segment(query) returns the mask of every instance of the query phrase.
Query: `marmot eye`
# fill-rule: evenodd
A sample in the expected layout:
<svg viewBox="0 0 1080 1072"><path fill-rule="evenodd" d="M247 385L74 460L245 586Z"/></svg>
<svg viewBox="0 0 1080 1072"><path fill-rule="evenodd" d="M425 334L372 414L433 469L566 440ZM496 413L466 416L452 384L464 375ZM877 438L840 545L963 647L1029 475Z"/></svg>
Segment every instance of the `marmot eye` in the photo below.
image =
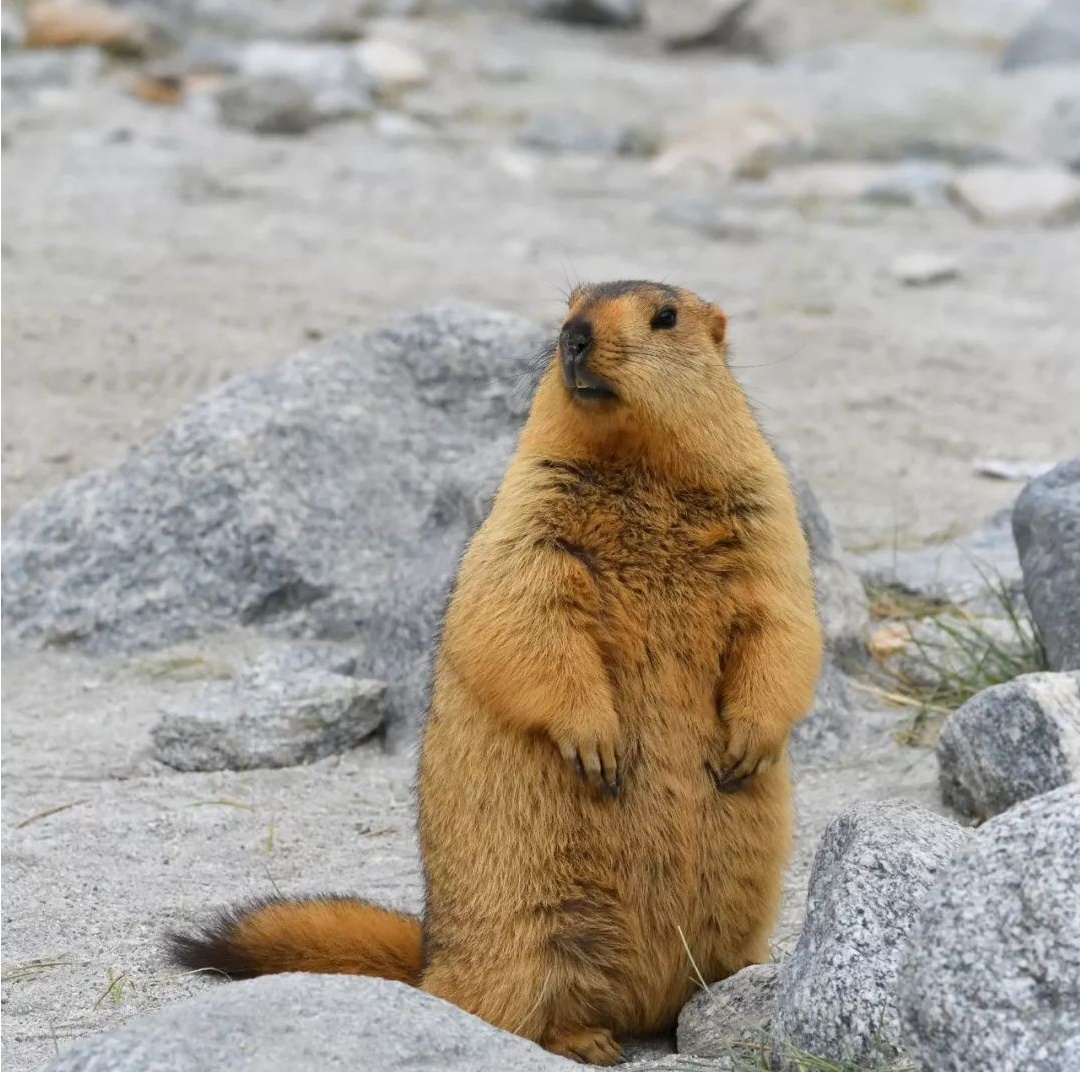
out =
<svg viewBox="0 0 1080 1072"><path fill-rule="evenodd" d="M675 326L677 319L676 309L671 308L663 308L652 318L651 325L651 329L669 329Z"/></svg>

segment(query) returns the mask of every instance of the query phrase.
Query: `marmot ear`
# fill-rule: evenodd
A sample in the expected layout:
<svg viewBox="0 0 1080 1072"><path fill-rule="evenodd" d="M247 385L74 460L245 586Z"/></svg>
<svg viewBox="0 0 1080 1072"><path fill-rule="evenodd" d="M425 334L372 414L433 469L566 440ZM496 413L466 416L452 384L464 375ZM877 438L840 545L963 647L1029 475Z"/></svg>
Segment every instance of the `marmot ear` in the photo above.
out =
<svg viewBox="0 0 1080 1072"><path fill-rule="evenodd" d="M710 305L709 310L711 317L711 333L714 340L719 347L723 347L725 341L727 320L726 316L722 310L716 305Z"/></svg>

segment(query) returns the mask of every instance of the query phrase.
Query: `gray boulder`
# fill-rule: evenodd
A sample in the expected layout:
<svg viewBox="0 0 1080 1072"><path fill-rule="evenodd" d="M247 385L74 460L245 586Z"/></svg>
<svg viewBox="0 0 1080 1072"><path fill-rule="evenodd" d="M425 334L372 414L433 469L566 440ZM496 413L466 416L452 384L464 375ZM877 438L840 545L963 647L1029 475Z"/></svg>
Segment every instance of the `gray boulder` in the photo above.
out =
<svg viewBox="0 0 1080 1072"><path fill-rule="evenodd" d="M767 1043L775 1006L779 967L776 963L750 966L694 995L680 1012L677 1029L677 1046L679 1053L717 1059L710 1067L716 1072L733 1072L746 1066L757 1067L762 1048Z"/></svg>
<svg viewBox="0 0 1080 1072"><path fill-rule="evenodd" d="M841 671L832 657L827 655L824 660L821 673L817 683L813 705L809 714L794 726L791 733L791 751L798 764L835 756L843 747L860 738L855 723L861 709L853 697L848 677Z"/></svg>
<svg viewBox="0 0 1080 1072"><path fill-rule="evenodd" d="M234 681L206 683L183 709L165 711L151 731L155 757L173 768L186 771L280 767L308 763L357 747L378 730L389 716L385 683L350 676L357 665L354 657L343 660L337 652L320 660L318 649L288 646L265 655Z"/></svg>
<svg viewBox="0 0 1080 1072"><path fill-rule="evenodd" d="M900 1053L900 1031L895 995L899 947L917 919L921 903L938 870L969 836L958 824L906 801L854 804L829 823L816 855L809 883L805 924L793 954L780 968L772 1033L775 1057L782 1063L794 1049L837 1062L891 1061Z"/></svg>
<svg viewBox="0 0 1080 1072"><path fill-rule="evenodd" d="M1002 56L1002 65L1005 71L1039 65L1057 63L1075 63L1080 61L1080 2L1076 0L1054 0L1007 43Z"/></svg>
<svg viewBox="0 0 1080 1072"><path fill-rule="evenodd" d="M1046 474L1030 482L1019 495L1013 514L1013 529L1023 571L1025 592L1032 614L1041 634L1049 667L1055 670L1080 669L1080 457L1060 464Z"/></svg>
<svg viewBox="0 0 1080 1072"><path fill-rule="evenodd" d="M905 1046L922 1072L970 1072L976 1068L1017 1072L1060 1072L1080 1068L1080 841L1080 787L1073 785L1036 797L989 821L940 871L902 948L898 985L898 1002Z"/></svg>
<svg viewBox="0 0 1080 1072"><path fill-rule="evenodd" d="M1029 674L980 692L947 719L937 744L941 788L944 801L964 814L985 820L1025 800L1080 779L1080 672Z"/></svg>
<svg viewBox="0 0 1080 1072"><path fill-rule="evenodd" d="M3 609L7 638L105 653L163 647L225 626L248 625L278 635L349 641L361 651L361 672L390 682L393 708L413 724L422 715L425 669L445 594L456 560L501 472L528 401L528 358L540 341L533 326L517 318L464 305L443 305L402 319L377 332L328 343L271 368L239 377L199 399L120 465L86 475L46 493L11 520L4 534Z"/></svg>
<svg viewBox="0 0 1080 1072"><path fill-rule="evenodd" d="M642 0L527 0L527 6L530 12L537 17L573 24L599 27L627 29L639 26L644 18Z"/></svg>
<svg viewBox="0 0 1080 1072"><path fill-rule="evenodd" d="M831 525L808 481L781 455L789 473L791 484L796 496L800 520L810 548L819 613L829 648L843 662L858 662L866 658L865 637L869 621L868 600L861 581L835 536Z"/></svg>
<svg viewBox="0 0 1080 1072"><path fill-rule="evenodd" d="M44 1072L200 1072L226 1068L233 1072L330 1072L410 1072L422 1068L459 1072L550 1072L577 1067L571 1062L551 1054L523 1038L501 1031L445 1002L400 983L365 977L297 973L271 976L215 987L192 1000L134 1020L119 1030L80 1040L47 1065Z"/></svg>

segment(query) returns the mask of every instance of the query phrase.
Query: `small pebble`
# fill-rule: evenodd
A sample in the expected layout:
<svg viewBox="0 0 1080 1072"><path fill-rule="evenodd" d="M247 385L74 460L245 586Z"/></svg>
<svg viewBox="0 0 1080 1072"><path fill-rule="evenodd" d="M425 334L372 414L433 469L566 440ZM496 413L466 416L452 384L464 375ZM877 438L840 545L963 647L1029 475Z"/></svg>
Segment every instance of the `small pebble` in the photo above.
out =
<svg viewBox="0 0 1080 1072"><path fill-rule="evenodd" d="M895 259L890 266L890 272L897 281L906 286L915 287L935 285L958 278L960 274L959 266L955 259L947 255L930 252L917 252L903 255Z"/></svg>

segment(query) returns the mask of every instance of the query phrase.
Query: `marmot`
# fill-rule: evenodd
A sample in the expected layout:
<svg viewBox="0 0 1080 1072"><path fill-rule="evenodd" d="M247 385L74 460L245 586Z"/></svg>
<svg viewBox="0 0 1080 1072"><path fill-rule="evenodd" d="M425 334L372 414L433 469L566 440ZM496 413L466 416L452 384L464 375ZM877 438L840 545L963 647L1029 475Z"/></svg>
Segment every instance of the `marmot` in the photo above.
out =
<svg viewBox="0 0 1080 1072"><path fill-rule="evenodd" d="M290 970L363 973L406 981L561 1054L600 1065L620 1059L619 1035L669 1029L695 986L693 966L710 982L767 959L791 833L788 730L810 708L822 651L808 555L789 482L726 363L723 312L686 290L640 280L577 287L502 486L463 558L445 615L419 763L419 831L427 893L423 921L352 899L269 901L230 912L199 934L173 936L173 955L183 964L238 976Z"/></svg>

